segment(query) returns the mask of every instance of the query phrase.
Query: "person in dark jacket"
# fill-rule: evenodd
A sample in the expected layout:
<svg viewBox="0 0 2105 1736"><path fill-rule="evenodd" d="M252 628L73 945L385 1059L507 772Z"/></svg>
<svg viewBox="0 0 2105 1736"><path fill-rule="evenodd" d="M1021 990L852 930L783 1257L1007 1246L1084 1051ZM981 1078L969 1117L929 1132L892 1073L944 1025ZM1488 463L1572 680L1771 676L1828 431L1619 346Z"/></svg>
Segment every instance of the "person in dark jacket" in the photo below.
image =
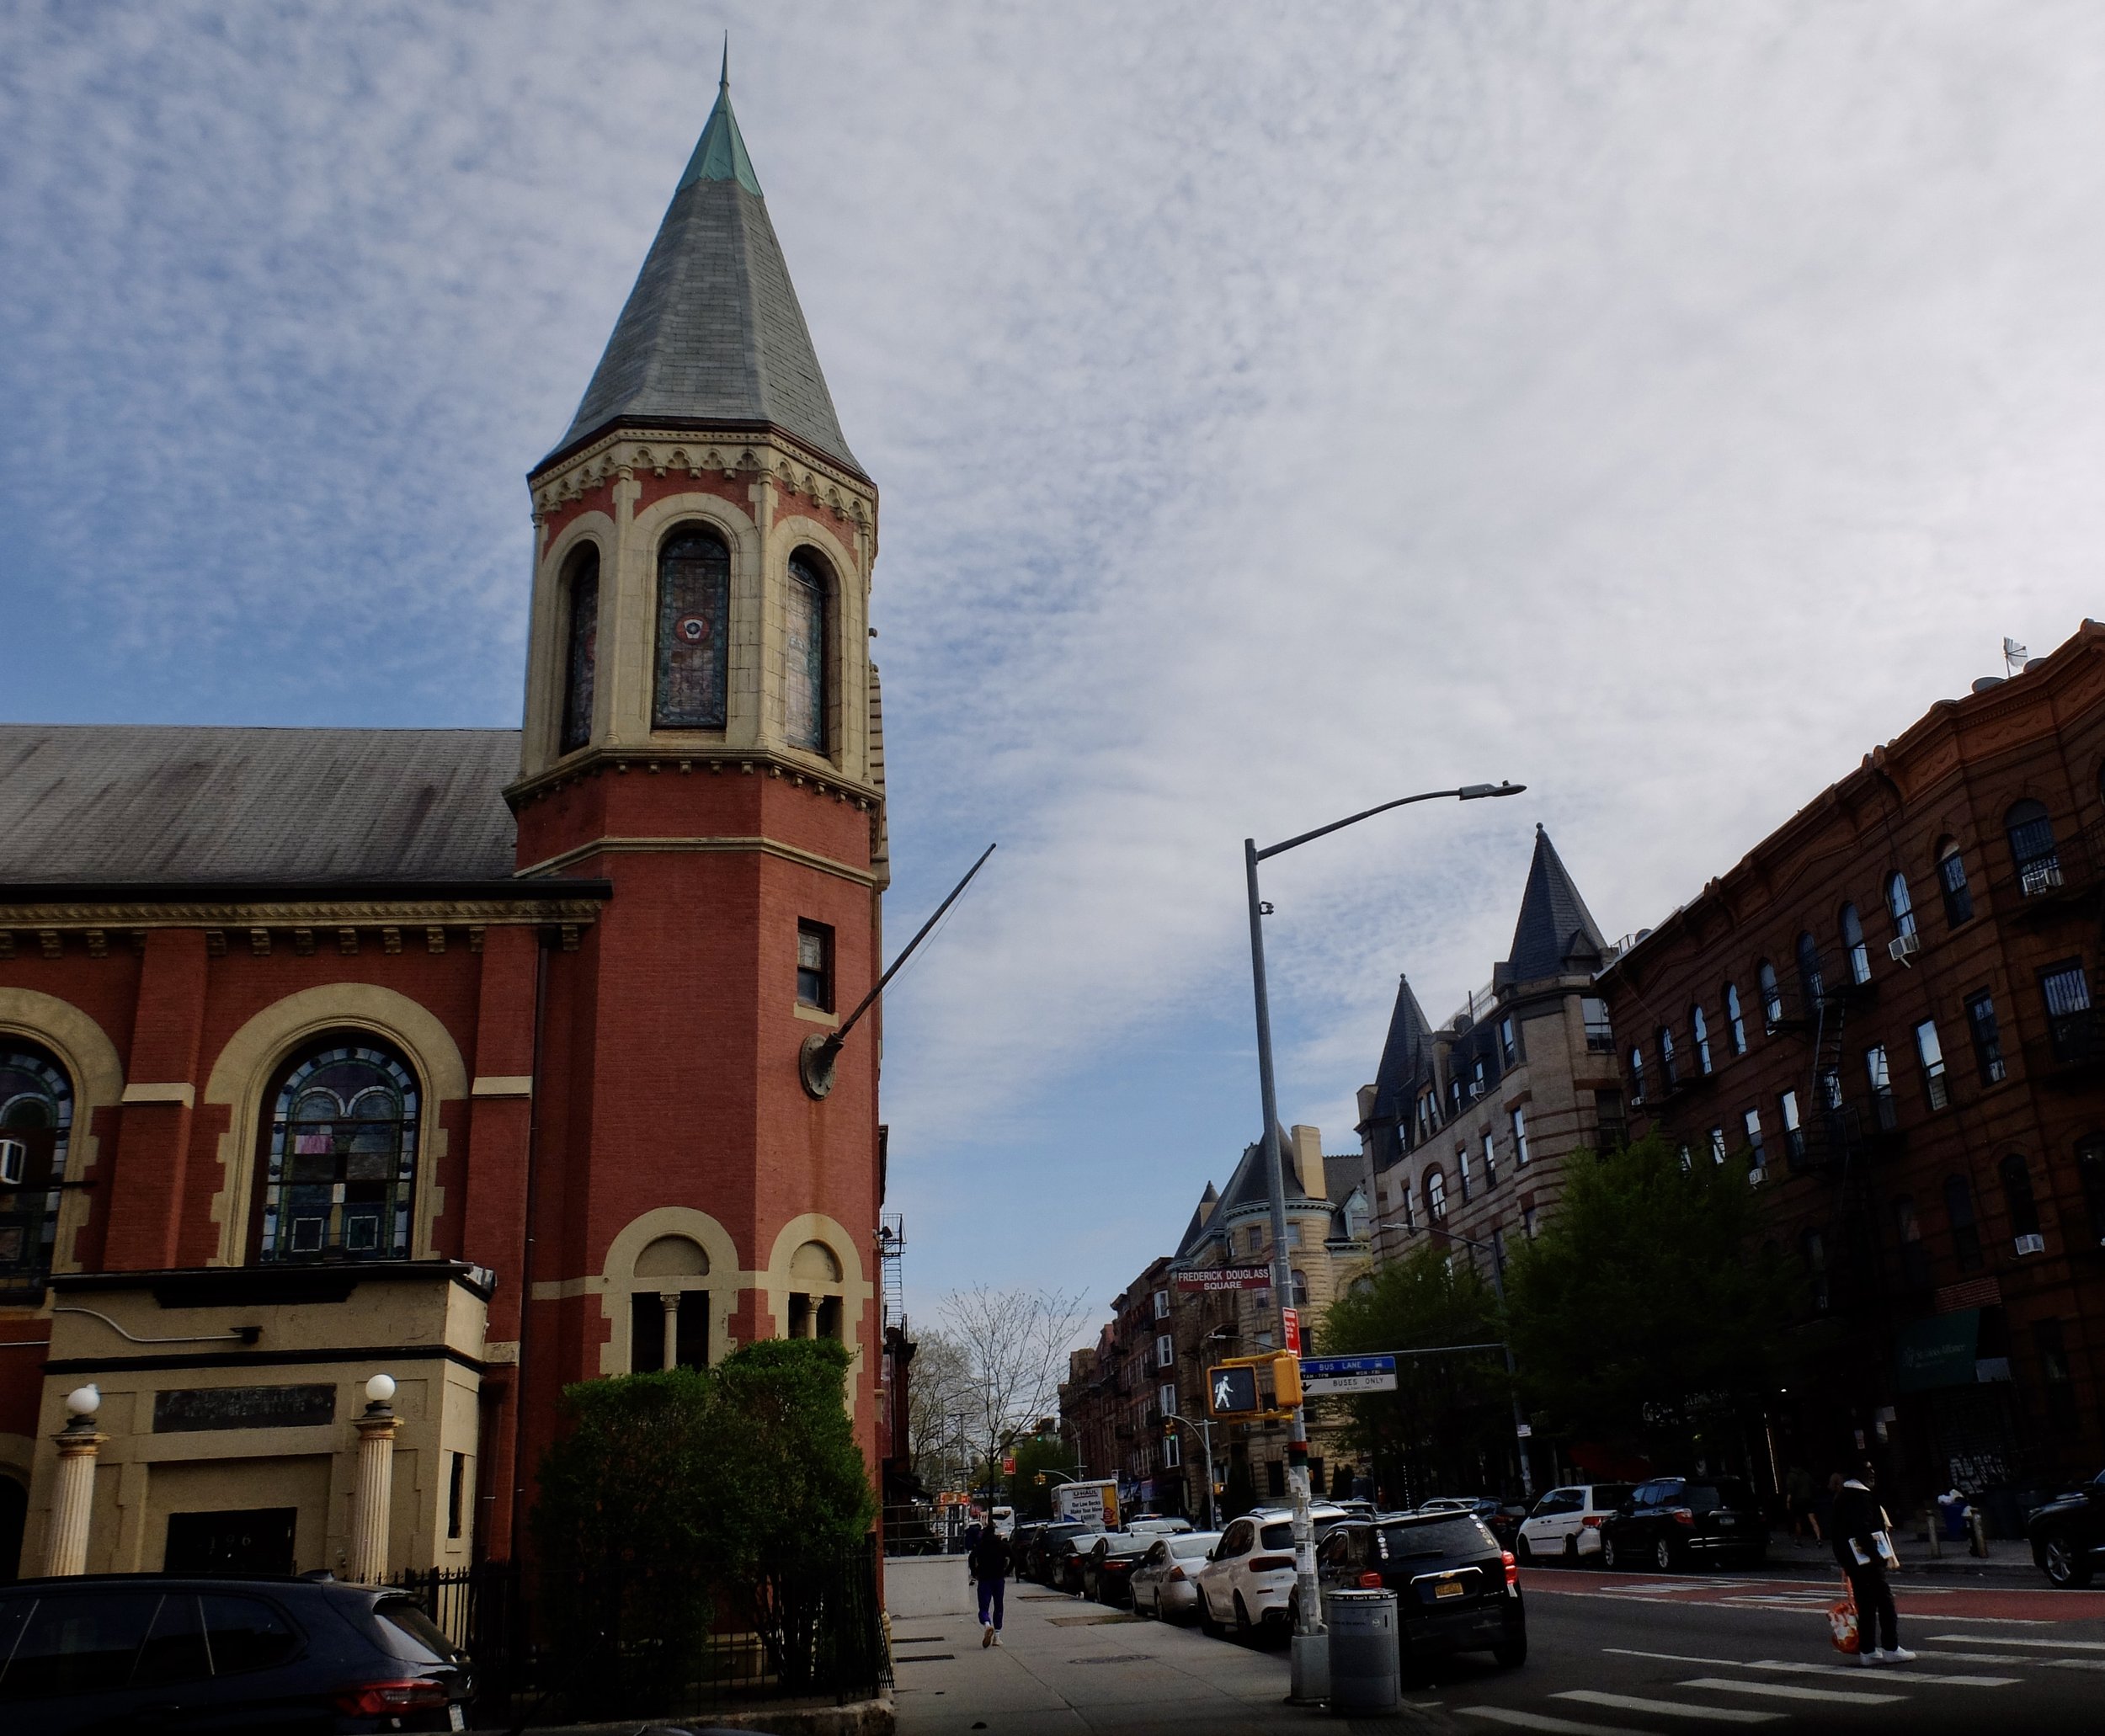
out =
<svg viewBox="0 0 2105 1736"><path fill-rule="evenodd" d="M969 1558L970 1571L977 1583L979 1619L983 1628L983 1648L999 1644L999 1634L1002 1627L1005 1584L1014 1559L1008 1542L990 1523L983 1530Z"/></svg>
<svg viewBox="0 0 2105 1736"><path fill-rule="evenodd" d="M1849 1583L1860 1618L1859 1661L1865 1665L1914 1661L1916 1654L1900 1646L1896 1611L1886 1574L1895 1558L1890 1535L1890 1520L1875 1497L1876 1470L1867 1463L1856 1477L1844 1481L1835 1501L1830 1528L1835 1554ZM1879 1643L1875 1649L1869 1643L1875 1635Z"/></svg>

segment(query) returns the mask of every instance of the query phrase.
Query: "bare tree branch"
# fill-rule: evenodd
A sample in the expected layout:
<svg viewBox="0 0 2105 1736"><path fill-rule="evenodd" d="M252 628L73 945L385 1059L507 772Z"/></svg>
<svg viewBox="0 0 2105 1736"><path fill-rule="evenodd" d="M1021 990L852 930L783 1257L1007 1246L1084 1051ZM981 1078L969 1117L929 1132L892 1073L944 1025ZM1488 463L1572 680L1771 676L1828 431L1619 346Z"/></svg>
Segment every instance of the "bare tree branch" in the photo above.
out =
<svg viewBox="0 0 2105 1736"><path fill-rule="evenodd" d="M1089 1318L1082 1295L1054 1291L997 1290L981 1286L949 1293L938 1309L946 1342L963 1354L964 1372L958 1387L972 1419L972 1433L984 1446L983 1473L990 1483L1002 1455L1035 1430L1039 1419L1056 1413L1058 1386L1067 1370L1068 1355Z"/></svg>

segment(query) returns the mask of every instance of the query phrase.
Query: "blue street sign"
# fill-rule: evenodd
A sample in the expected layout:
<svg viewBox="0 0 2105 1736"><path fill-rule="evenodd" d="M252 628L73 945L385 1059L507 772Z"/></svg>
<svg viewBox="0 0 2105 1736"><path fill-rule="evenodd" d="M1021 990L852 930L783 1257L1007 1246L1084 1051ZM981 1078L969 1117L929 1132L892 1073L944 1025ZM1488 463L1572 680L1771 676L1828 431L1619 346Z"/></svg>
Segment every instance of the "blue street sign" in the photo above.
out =
<svg viewBox="0 0 2105 1736"><path fill-rule="evenodd" d="M1395 1372L1396 1359L1392 1354L1355 1356L1326 1357L1303 1357L1301 1363L1304 1381L1310 1377L1330 1377L1349 1375Z"/></svg>

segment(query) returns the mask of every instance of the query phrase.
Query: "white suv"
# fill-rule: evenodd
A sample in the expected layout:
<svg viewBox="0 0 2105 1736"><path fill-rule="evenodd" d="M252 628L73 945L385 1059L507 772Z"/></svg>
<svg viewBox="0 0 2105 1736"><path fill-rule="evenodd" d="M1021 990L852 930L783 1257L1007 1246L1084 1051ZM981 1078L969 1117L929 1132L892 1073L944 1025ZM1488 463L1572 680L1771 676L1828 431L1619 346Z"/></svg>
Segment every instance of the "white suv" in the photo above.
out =
<svg viewBox="0 0 2105 1736"><path fill-rule="evenodd" d="M1249 1639L1260 1625L1285 1623L1296 1577L1291 1509L1262 1509L1228 1524L1203 1567L1195 1574L1201 1625L1211 1634L1232 1626L1240 1637ZM1342 1509L1327 1504L1311 1504L1314 1542L1319 1542L1333 1526L1349 1516Z"/></svg>
<svg viewBox="0 0 2105 1736"><path fill-rule="evenodd" d="M1565 1486L1544 1494L1520 1526L1515 1552L1521 1564L1559 1559L1571 1565L1585 1556L1598 1556L1601 1549L1601 1526L1603 1519L1629 1497L1633 1486L1628 1483Z"/></svg>

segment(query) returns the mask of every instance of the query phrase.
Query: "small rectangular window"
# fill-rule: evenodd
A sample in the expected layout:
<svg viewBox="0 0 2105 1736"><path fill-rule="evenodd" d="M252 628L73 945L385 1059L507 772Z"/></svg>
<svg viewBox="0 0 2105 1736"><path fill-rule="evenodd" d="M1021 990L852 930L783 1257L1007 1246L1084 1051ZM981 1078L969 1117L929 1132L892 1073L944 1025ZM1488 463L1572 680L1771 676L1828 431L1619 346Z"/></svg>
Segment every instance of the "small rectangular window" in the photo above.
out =
<svg viewBox="0 0 2105 1736"><path fill-rule="evenodd" d="M1158 1335L1156 1341L1157 1366L1163 1368L1172 1367L1175 1362L1175 1346L1173 1335L1166 1334Z"/></svg>
<svg viewBox="0 0 2105 1736"><path fill-rule="evenodd" d="M1498 1029L1500 1064L1504 1068L1510 1068L1515 1064L1517 1054L1515 1022L1512 1017L1507 1016L1500 1020Z"/></svg>
<svg viewBox="0 0 2105 1736"><path fill-rule="evenodd" d="M1458 1145L1456 1153L1461 1195L1464 1203L1471 1199L1473 1192L1470 1160L1467 1145Z"/></svg>
<svg viewBox="0 0 2105 1736"><path fill-rule="evenodd" d="M1170 1312L1170 1293L1166 1290L1159 1290L1154 1292L1154 1318L1158 1320L1168 1318Z"/></svg>
<svg viewBox="0 0 2105 1736"><path fill-rule="evenodd" d="M1484 1185L1487 1190L1496 1186L1498 1179L1496 1171L1495 1143L1492 1134L1487 1130L1484 1132L1482 1153L1484 1176Z"/></svg>
<svg viewBox="0 0 2105 1736"><path fill-rule="evenodd" d="M830 926L809 921L799 921L797 933L797 998L801 1004L829 1013L834 1008L833 975L834 930Z"/></svg>
<svg viewBox="0 0 2105 1736"><path fill-rule="evenodd" d="M1173 1383L1165 1383L1159 1387L1158 1400L1160 1414L1164 1418L1174 1416L1178 1411L1177 1390Z"/></svg>
<svg viewBox="0 0 2105 1736"><path fill-rule="evenodd" d="M1714 1164L1723 1165L1726 1160L1727 1152L1726 1135L1723 1126L1714 1126L1708 1132L1710 1153Z"/></svg>
<svg viewBox="0 0 2105 1736"><path fill-rule="evenodd" d="M463 1532L465 1489L465 1454L453 1451L450 1455L447 1536L459 1539Z"/></svg>
<svg viewBox="0 0 2105 1736"><path fill-rule="evenodd" d="M1607 1002L1603 998L1586 997L1581 998L1581 1009L1587 1047L1590 1051L1606 1052L1612 1051L1613 1039Z"/></svg>
<svg viewBox="0 0 2105 1736"><path fill-rule="evenodd" d="M2055 1060L2067 1062L2086 1059L2092 1049L2092 998L2087 977L2081 958L2067 960L2040 972L2040 983L2049 1024L2050 1048Z"/></svg>
<svg viewBox="0 0 2105 1736"><path fill-rule="evenodd" d="M1793 1163L1803 1163L1806 1149L1795 1090L1788 1090L1781 1094L1779 1102L1787 1155Z"/></svg>
<svg viewBox="0 0 2105 1736"><path fill-rule="evenodd" d="M1973 997L1965 1004L1980 1078L1984 1084L1993 1084L2005 1078L2007 1068L2000 1045L1999 1026L1992 995L1985 993Z"/></svg>
<svg viewBox="0 0 2105 1736"><path fill-rule="evenodd" d="M1180 1442L1177 1434L1170 1433L1164 1435L1162 1446L1162 1464L1164 1468L1174 1469L1181 1467Z"/></svg>
<svg viewBox="0 0 2105 1736"><path fill-rule="evenodd" d="M1944 1110L1949 1103L1945 1064L1934 1020L1925 1020L1915 1027L1915 1040L1922 1068L1926 1096L1932 1111Z"/></svg>
<svg viewBox="0 0 2105 1736"><path fill-rule="evenodd" d="M1511 1113L1511 1126L1516 1167L1524 1167L1531 1161L1523 1109L1516 1107Z"/></svg>
<svg viewBox="0 0 2105 1736"><path fill-rule="evenodd" d="M1521 1216L1523 1232L1527 1239L1532 1241L1537 1234L1537 1214L1534 1207L1529 1206L1523 1209Z"/></svg>
<svg viewBox="0 0 2105 1736"><path fill-rule="evenodd" d="M1752 1154L1752 1165L1758 1169L1765 1164L1764 1143L1758 1108L1751 1108L1744 1112L1743 1125L1747 1142Z"/></svg>
<svg viewBox="0 0 2105 1736"><path fill-rule="evenodd" d="M1938 862L1938 876L1948 924L1954 928L1970 919L1974 913L1963 858L1955 845L1949 845Z"/></svg>

